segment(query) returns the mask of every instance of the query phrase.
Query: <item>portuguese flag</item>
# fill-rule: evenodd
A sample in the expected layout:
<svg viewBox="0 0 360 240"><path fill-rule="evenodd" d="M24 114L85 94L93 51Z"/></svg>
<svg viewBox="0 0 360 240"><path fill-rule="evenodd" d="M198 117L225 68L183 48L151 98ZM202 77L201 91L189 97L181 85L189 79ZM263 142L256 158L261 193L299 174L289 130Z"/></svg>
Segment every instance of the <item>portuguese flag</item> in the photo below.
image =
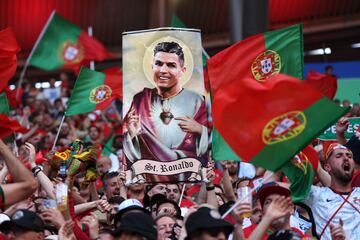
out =
<svg viewBox="0 0 360 240"><path fill-rule="evenodd" d="M253 78L260 82L264 81L271 76L279 72L295 77L299 79L303 79L303 38L301 25L293 25L293 26L256 35L239 42L222 51L208 61L214 66L215 64L220 67L209 69L212 94L215 95L217 90L237 79L241 78ZM213 160L240 160L239 156L231 149L227 143L217 131L217 125L214 126L212 138ZM211 79L215 76L219 76L223 75L222 79ZM227 63L220 65L220 62ZM258 112L259 116L261 116L261 112Z"/></svg>
<svg viewBox="0 0 360 240"><path fill-rule="evenodd" d="M17 42L14 34L10 27L5 29L1 31L0 32L0 92L1 92L6 88L8 81L12 78L16 71L17 64L17 60L16 53L20 51L20 48Z"/></svg>
<svg viewBox="0 0 360 240"><path fill-rule="evenodd" d="M67 109L65 115L69 116L103 109L110 105L113 100L117 98L121 99L122 95L122 77L120 67L112 68L105 71L103 73L101 72L94 71L84 67L82 67L78 76L76 80L72 95L69 101Z"/></svg>
<svg viewBox="0 0 360 240"><path fill-rule="evenodd" d="M313 182L317 170L319 159L318 154L312 146L308 145L301 151L297 154L280 169L284 173L291 183L290 188L291 195L293 202L298 202L303 200L307 197Z"/></svg>
<svg viewBox="0 0 360 240"><path fill-rule="evenodd" d="M78 70L81 65L87 65L91 60L101 61L110 55L99 41L91 37L85 32L77 26L69 22L54 12L50 16L37 41L29 58L30 64L44 70L49 71L61 68Z"/></svg>
<svg viewBox="0 0 360 240"><path fill-rule="evenodd" d="M227 56L226 60L222 61L216 56L208 62L208 66L213 93L213 121L218 130L233 150L245 161L272 171L276 171L315 138L350 109L339 107L329 99L303 81L281 73L270 76L260 81L248 76L242 77L238 72L243 69L234 67L233 62L241 62L241 58L235 61L236 51L234 51L232 56ZM214 88L221 84L220 88Z"/></svg>

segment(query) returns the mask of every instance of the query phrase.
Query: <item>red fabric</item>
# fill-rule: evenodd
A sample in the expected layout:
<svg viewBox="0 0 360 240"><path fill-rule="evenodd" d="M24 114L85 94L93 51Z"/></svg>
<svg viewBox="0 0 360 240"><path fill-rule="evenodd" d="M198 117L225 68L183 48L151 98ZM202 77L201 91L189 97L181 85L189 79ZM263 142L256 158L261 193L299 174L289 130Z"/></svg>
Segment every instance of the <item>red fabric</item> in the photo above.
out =
<svg viewBox="0 0 360 240"><path fill-rule="evenodd" d="M183 208L183 207L186 208L190 208L190 207L195 205L195 203L184 198L183 198L181 202L180 207Z"/></svg>
<svg viewBox="0 0 360 240"><path fill-rule="evenodd" d="M18 102L16 98L16 90L10 90L10 88L8 87L6 87L5 90L8 101L9 106L13 108L16 108L18 104Z"/></svg>
<svg viewBox="0 0 360 240"><path fill-rule="evenodd" d="M80 67L84 65L88 65L91 61L95 60L96 61L102 61L108 57L112 56L114 54L109 53L103 45L103 44L83 31L80 35L78 39L78 43L83 47L84 51L84 57L82 61L78 63L65 63L62 68L69 69L73 69L77 74L79 71Z"/></svg>
<svg viewBox="0 0 360 240"><path fill-rule="evenodd" d="M8 240L4 235L0 233L0 240Z"/></svg>
<svg viewBox="0 0 360 240"><path fill-rule="evenodd" d="M0 114L0 139L4 139L4 138L8 137L15 132L18 132L25 133L29 130L20 125L19 122L8 117L4 114Z"/></svg>
<svg viewBox="0 0 360 240"><path fill-rule="evenodd" d="M264 128L271 120L284 114L294 111L303 111L324 96L307 84L293 77L283 74L277 74L269 78L264 82L259 82L251 78L242 78L241 71L237 71L237 68L233 68L232 72L222 71L220 75L220 69L229 64L227 59L220 59L216 58L217 54L214 61L208 63L211 85L214 90L213 99L213 118L214 124L219 132L238 156L241 156L243 161L248 162L258 154L266 145L263 139L262 133ZM241 58L234 53L230 58L235 58L239 61ZM222 86L219 88L213 88L213 83ZM224 81L228 81L228 84L220 84ZM216 63L217 60L222 60L222 62ZM287 133L285 130L282 135Z"/></svg>
<svg viewBox="0 0 360 240"><path fill-rule="evenodd" d="M358 170L353 176L352 182L351 186L352 184L352 187L360 187L360 170Z"/></svg>
<svg viewBox="0 0 360 240"><path fill-rule="evenodd" d="M15 73L17 65L17 62L16 53L20 51L20 48L17 42L14 34L10 27L5 29L1 31L0 32L0 93L4 90L7 85L8 81L12 78Z"/></svg>
<svg viewBox="0 0 360 240"><path fill-rule="evenodd" d="M330 99L333 99L336 93L337 89L337 77L324 74L323 74L313 71L309 71L308 75L305 81L306 82L326 96Z"/></svg>

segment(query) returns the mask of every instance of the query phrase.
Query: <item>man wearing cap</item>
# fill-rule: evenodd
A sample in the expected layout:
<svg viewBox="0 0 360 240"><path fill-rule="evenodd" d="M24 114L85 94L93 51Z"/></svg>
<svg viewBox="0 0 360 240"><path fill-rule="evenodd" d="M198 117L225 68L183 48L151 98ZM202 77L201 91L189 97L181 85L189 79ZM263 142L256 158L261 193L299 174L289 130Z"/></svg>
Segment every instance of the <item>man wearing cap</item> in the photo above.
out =
<svg viewBox="0 0 360 240"><path fill-rule="evenodd" d="M35 213L31 211L24 209L20 209L15 212L11 217L10 221L3 222L0 226L1 231L5 234L8 240L40 240L44 239L44 233L45 227L44 223L40 217Z"/></svg>
<svg viewBox="0 0 360 240"><path fill-rule="evenodd" d="M234 228L231 224L222 219L220 215L216 210L205 207L201 207L195 212L190 215L187 220L185 224L187 235L186 240L226 240Z"/></svg>
<svg viewBox="0 0 360 240"><path fill-rule="evenodd" d="M352 152L345 146L336 143L330 145L325 154L324 168L329 174L331 178L331 183L330 187L322 187L312 186L309 195L305 201L307 205L312 207L314 217L318 234L321 239L331 239L336 236L338 232L340 236L342 231L338 230L343 228L347 239L360 239L360 188L356 187L352 189L351 184L355 166Z"/></svg>
<svg viewBox="0 0 360 240"><path fill-rule="evenodd" d="M258 225L252 225L244 229L244 236L247 237L250 235L249 239L255 240L262 239L267 239L269 235L280 230L291 230L297 232L300 236L305 237L299 230L291 227L290 224L290 216L294 211L294 206L291 200L290 196L290 192L287 188L280 186L275 182L271 182L262 186L259 190L257 196L260 202L262 209L262 219Z"/></svg>
<svg viewBox="0 0 360 240"><path fill-rule="evenodd" d="M156 225L154 221L148 214L140 212L130 212L122 218L121 225L116 229L114 234L116 238L114 239L124 240L128 239L137 240L143 240L144 238L147 240L157 240L157 234Z"/></svg>
<svg viewBox="0 0 360 240"><path fill-rule="evenodd" d="M145 209L140 201L136 199L126 199L128 200L124 200L118 207L118 212L115 216L114 219L114 223L115 227L118 227L122 221L122 218L128 214L131 213L136 212L140 212L145 213L148 215L150 215L149 211Z"/></svg>

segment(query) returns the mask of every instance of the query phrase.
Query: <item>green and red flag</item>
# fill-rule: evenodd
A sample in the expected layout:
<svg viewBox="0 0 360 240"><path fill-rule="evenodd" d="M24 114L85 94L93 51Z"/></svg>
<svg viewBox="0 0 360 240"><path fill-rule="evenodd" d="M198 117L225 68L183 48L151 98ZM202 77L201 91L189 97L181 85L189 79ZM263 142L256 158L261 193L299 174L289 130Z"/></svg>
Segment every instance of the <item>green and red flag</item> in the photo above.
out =
<svg viewBox="0 0 360 240"><path fill-rule="evenodd" d="M111 55L99 41L89 35L77 26L67 21L67 20L53 12L50 16L48 21L42 31L35 45L32 53L29 58L30 64L44 70L49 71L61 68L68 69L74 69L76 72L82 65L86 65L91 61L102 61Z"/></svg>
<svg viewBox="0 0 360 240"><path fill-rule="evenodd" d="M10 27L5 29L1 31L0 32L0 92L1 92L6 88L8 81L12 78L16 71L17 64L17 60L16 53L20 51L20 48L18 44L14 34Z"/></svg>
<svg viewBox="0 0 360 240"><path fill-rule="evenodd" d="M284 173L291 183L290 188L291 195L293 202L298 202L304 200L307 196L313 183L314 178L316 174L317 169L319 160L319 155L312 146L308 145L301 151L297 154L280 169Z"/></svg>
<svg viewBox="0 0 360 240"><path fill-rule="evenodd" d="M10 118L4 114L0 114L0 139L4 139L16 132L25 133L29 130L25 128L20 125L18 121L15 120Z"/></svg>
<svg viewBox="0 0 360 240"><path fill-rule="evenodd" d="M219 67L213 68L209 71L212 93L213 95L225 85L229 84L236 79L251 78L260 82L264 81L268 78L277 73L283 73L303 80L303 38L301 25L293 25L293 26L256 35L239 42L222 51L208 61L212 63L220 66L221 61L228 65L223 64ZM212 150L212 155L214 160L240 160L239 156L232 150L228 144L217 131L217 126L213 129ZM215 76L220 76L221 73L224 76L220 79L211 79Z"/></svg>
<svg viewBox="0 0 360 240"><path fill-rule="evenodd" d="M240 69L233 66L230 73L226 67L232 65L225 60L220 62L216 56L208 62L208 66L213 93L213 121L219 132L235 152L242 160L275 172L328 127L349 110L338 106L329 99L303 81L284 74L278 73L260 81L250 77L243 78L237 73ZM228 56L229 61L234 61L233 56ZM212 86L222 86L216 89ZM237 62L242 62L240 57ZM234 56L238 55L233 51ZM225 82L223 85L218 83Z"/></svg>
<svg viewBox="0 0 360 240"><path fill-rule="evenodd" d="M106 72L100 72L94 71L84 67L82 67L78 76L76 80L72 95L69 101L67 109L65 115L68 116L89 112L96 110L100 110L108 107L115 98L121 99L122 95L122 77L120 67L117 67L117 70L111 69Z"/></svg>
<svg viewBox="0 0 360 240"><path fill-rule="evenodd" d="M329 75L310 70L307 77L305 80L306 82L329 98L329 99L333 99L336 93L337 89L337 80L336 76Z"/></svg>

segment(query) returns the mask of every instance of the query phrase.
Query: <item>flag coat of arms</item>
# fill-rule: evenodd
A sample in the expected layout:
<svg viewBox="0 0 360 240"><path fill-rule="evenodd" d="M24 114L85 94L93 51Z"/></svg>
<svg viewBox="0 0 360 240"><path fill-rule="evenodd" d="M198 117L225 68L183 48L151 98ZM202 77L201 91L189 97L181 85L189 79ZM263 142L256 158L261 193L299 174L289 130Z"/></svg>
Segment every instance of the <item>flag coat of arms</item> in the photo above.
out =
<svg viewBox="0 0 360 240"><path fill-rule="evenodd" d="M212 94L215 94L218 89L227 84L235 78L251 78L259 82L263 82L274 74L280 73L284 73L299 79L303 79L303 46L302 25L294 25L289 27L260 34L250 37L233 45L217 54L215 59L208 60L212 62L218 62L222 61L227 62L228 65L221 68L212 69L210 75L218 75L222 73L227 76L220 81L212 81L210 78ZM218 132L216 124L213 133L213 142L212 146L213 154L213 159L218 160L240 160L239 156L230 148L228 144Z"/></svg>
<svg viewBox="0 0 360 240"><path fill-rule="evenodd" d="M122 77L120 67L116 67L116 69L108 69L107 71L101 72L94 71L84 67L82 67L78 76L76 80L72 95L69 101L68 107L65 114L67 116L89 112L97 110L103 109L110 105L112 101L116 98L121 99L122 95Z"/></svg>
<svg viewBox="0 0 360 240"><path fill-rule="evenodd" d="M89 35L77 26L67 21L67 20L53 12L39 37L38 41L35 44L33 52L30 57L30 64L44 70L49 71L61 68L78 70L81 65L87 65L91 60L100 61L111 55L99 41Z"/></svg>

